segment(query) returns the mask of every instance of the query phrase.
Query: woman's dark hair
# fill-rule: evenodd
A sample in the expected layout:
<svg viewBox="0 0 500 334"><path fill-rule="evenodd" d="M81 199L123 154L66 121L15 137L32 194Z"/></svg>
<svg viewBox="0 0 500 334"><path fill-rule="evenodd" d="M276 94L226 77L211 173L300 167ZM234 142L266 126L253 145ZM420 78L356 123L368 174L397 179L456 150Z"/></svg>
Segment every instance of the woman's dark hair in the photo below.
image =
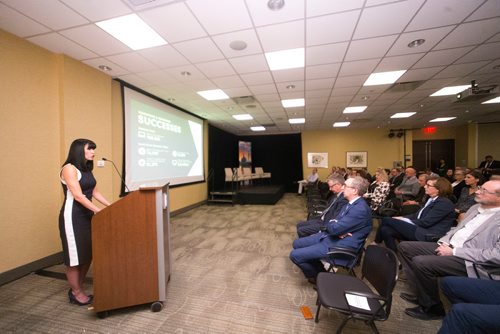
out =
<svg viewBox="0 0 500 334"><path fill-rule="evenodd" d="M453 189L449 180L444 177L438 177L434 185L435 187L439 192L439 196L444 197L450 198L453 194ZM432 179L433 178L429 179L432 180Z"/></svg>
<svg viewBox="0 0 500 334"><path fill-rule="evenodd" d="M472 171L468 173L466 173L466 175L470 175L476 179L478 180L478 185L482 185L484 182L484 178L482 174L480 172L476 171Z"/></svg>
<svg viewBox="0 0 500 334"><path fill-rule="evenodd" d="M96 144L92 140L86 139L77 139L72 142L69 151L68 156L66 160L63 165L63 166L69 163L73 165L78 169L83 172L92 171L93 169L93 160L85 160L85 152L84 148L88 143L88 149L96 149Z"/></svg>

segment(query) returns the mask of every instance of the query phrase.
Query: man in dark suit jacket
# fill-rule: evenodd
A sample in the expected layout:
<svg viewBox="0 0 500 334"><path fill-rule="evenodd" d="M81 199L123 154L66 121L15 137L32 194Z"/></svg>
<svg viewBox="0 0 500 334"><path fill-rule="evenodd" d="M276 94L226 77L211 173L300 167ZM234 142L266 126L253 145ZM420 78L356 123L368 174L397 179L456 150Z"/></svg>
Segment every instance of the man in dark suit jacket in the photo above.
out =
<svg viewBox="0 0 500 334"><path fill-rule="evenodd" d="M320 260L327 259L328 255L329 249L333 247L344 247L357 249L364 244L366 238L371 231L372 225L371 210L362 196L367 191L368 183L364 178L358 177L347 179L345 184L344 197L350 202L344 208L337 218L329 221L326 226L325 230L307 237L296 239L293 243L293 249L290 255L291 261L297 265L303 272L309 282L315 284L317 274L325 269ZM338 265L345 265L343 262Z"/></svg>
<svg viewBox="0 0 500 334"><path fill-rule="evenodd" d="M321 216L317 217L304 221L299 222L297 225L297 233L299 237L305 237L314 234L318 232L325 227L327 222L335 218L340 213L342 209L348 202L343 195L343 189L345 181L342 177L337 177L333 176L328 178L327 181L330 190L336 195L328 204L326 208L322 213Z"/></svg>
<svg viewBox="0 0 500 334"><path fill-rule="evenodd" d="M430 179L426 182L425 189L425 193L429 197L424 207L418 211L409 215L401 217L384 217L375 237L375 242L378 243L384 242L386 246L397 253L396 239L410 241L433 241L444 235L448 232L455 220L454 203L446 196L450 196L452 192L451 184L445 178L441 177L437 179Z"/></svg>
<svg viewBox="0 0 500 334"><path fill-rule="evenodd" d="M500 161L494 160L492 156L491 155L487 155L486 157L485 155L485 160L481 162L478 168L480 169L482 173L486 180L489 180L490 176L494 173L500 171Z"/></svg>

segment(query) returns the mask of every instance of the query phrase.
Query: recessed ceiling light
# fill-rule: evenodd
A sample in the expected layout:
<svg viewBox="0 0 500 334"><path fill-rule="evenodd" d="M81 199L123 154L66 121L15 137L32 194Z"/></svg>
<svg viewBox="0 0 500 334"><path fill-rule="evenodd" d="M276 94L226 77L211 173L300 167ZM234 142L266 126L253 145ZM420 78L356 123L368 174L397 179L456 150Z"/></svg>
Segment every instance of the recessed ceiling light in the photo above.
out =
<svg viewBox="0 0 500 334"><path fill-rule="evenodd" d="M441 89L430 95L431 96L441 96L454 95L463 91L471 87L471 85L461 85L459 86L453 86L445 87Z"/></svg>
<svg viewBox="0 0 500 334"><path fill-rule="evenodd" d="M287 84L286 89L291 90L291 89L295 89L296 86L292 84L290 85L288 85Z"/></svg>
<svg viewBox="0 0 500 334"><path fill-rule="evenodd" d="M500 69L500 64L496 65L492 67L493 70L497 70Z"/></svg>
<svg viewBox="0 0 500 334"><path fill-rule="evenodd" d="M369 96L363 96L362 99L363 100L365 101L369 99Z"/></svg>
<svg viewBox="0 0 500 334"><path fill-rule="evenodd" d="M401 113L397 113L391 116L390 118L407 118L412 116L417 113L415 112L403 112Z"/></svg>
<svg viewBox="0 0 500 334"><path fill-rule="evenodd" d="M270 10L277 11L283 8L285 4L285 1L283 0L269 0L267 4L267 5Z"/></svg>
<svg viewBox="0 0 500 334"><path fill-rule="evenodd" d="M191 76L191 73L188 71L182 71L180 74L183 76Z"/></svg>
<svg viewBox="0 0 500 334"><path fill-rule="evenodd" d="M500 103L500 96L495 98L482 102L482 104L499 103Z"/></svg>
<svg viewBox="0 0 500 334"><path fill-rule="evenodd" d="M220 89L216 89L214 90L198 91L197 94L198 94L207 100L211 101L214 100L220 100L229 99L229 96L226 94Z"/></svg>
<svg viewBox="0 0 500 334"><path fill-rule="evenodd" d="M298 99L291 99L281 100L282 104L282 106L285 108L298 107L303 107L305 104L305 100L304 98L300 98Z"/></svg>
<svg viewBox="0 0 500 334"><path fill-rule="evenodd" d="M335 122L333 125L333 127L346 127L350 125L350 122Z"/></svg>
<svg viewBox="0 0 500 334"><path fill-rule="evenodd" d="M304 124L305 122L305 118L292 118L288 120L290 124Z"/></svg>
<svg viewBox="0 0 500 334"><path fill-rule="evenodd" d="M167 44L167 42L155 31L150 27L136 14L131 14L124 16L118 17L111 19L102 21L95 23L99 27L134 50L138 50Z"/></svg>
<svg viewBox="0 0 500 334"><path fill-rule="evenodd" d="M249 114L239 114L237 115L233 115L232 117L237 120L251 120L254 118Z"/></svg>
<svg viewBox="0 0 500 334"><path fill-rule="evenodd" d="M456 118L457 117L441 117L428 121L431 122L444 122L452 120Z"/></svg>
<svg viewBox="0 0 500 334"><path fill-rule="evenodd" d="M368 106L356 106L354 107L346 107L343 112L344 114L347 113L360 113L364 111L367 107Z"/></svg>
<svg viewBox="0 0 500 334"><path fill-rule="evenodd" d="M296 49L292 49L265 53L265 56L269 65L270 71L305 67L305 53L304 48L298 48Z"/></svg>
<svg viewBox="0 0 500 334"><path fill-rule="evenodd" d="M243 50L247 48L247 43L243 41L239 40L235 40L237 41L232 41L229 45L231 49L238 51L239 51Z"/></svg>
<svg viewBox="0 0 500 334"><path fill-rule="evenodd" d="M168 98L167 101L170 102L174 102L175 100L175 98Z"/></svg>
<svg viewBox="0 0 500 334"><path fill-rule="evenodd" d="M253 131L264 131L266 130L265 127L261 126L254 126L249 128Z"/></svg>
<svg viewBox="0 0 500 334"><path fill-rule="evenodd" d="M425 40L426 39L418 39L411 41L407 46L410 48L412 48L420 46L420 45L424 44Z"/></svg>
<svg viewBox="0 0 500 334"><path fill-rule="evenodd" d="M112 68L106 65L99 65L98 68L103 71L107 72L112 70Z"/></svg>
<svg viewBox="0 0 500 334"><path fill-rule="evenodd" d="M363 85L364 86L380 85L387 84L391 84L397 81L406 71L407 70L401 70L399 71L392 71L386 72L372 73L368 78Z"/></svg>

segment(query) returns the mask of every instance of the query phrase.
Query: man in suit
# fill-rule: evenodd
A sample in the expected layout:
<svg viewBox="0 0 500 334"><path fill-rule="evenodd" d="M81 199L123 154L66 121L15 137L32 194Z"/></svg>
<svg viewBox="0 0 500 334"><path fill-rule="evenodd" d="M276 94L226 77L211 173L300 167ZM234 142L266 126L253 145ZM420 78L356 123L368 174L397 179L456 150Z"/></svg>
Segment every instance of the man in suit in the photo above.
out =
<svg viewBox="0 0 500 334"><path fill-rule="evenodd" d="M478 167L485 178L486 180L490 180L489 179L494 172L496 172L500 171L500 161L494 160L492 156L491 155L487 155L486 157L485 155L485 160L480 163L479 167Z"/></svg>
<svg viewBox="0 0 500 334"><path fill-rule="evenodd" d="M413 317L424 320L438 319L444 316L443 306L439 298L438 277L448 276L488 277L486 270L480 266L473 267L473 261L491 265L500 265L500 181L496 180L487 182L476 191L476 204L467 211L464 218L457 227L452 229L436 243L416 241L401 242L398 247L400 256L412 293L402 293L400 297L419 306L405 309L405 313Z"/></svg>
<svg viewBox="0 0 500 334"><path fill-rule="evenodd" d="M438 333L439 334L472 333L494 333L499 331L500 327L500 288L500 281L496 280L479 279L464 277L451 277L440 279L441 288L446 297L453 303L452 307L443 320L442 326Z"/></svg>
<svg viewBox="0 0 500 334"><path fill-rule="evenodd" d="M375 239L375 243L379 243L384 242L386 246L397 253L396 239L400 240L417 241L434 241L448 232L455 220L454 203L448 198L452 193L452 188L450 183L446 178L440 177L427 180L424 186L426 194L428 198L423 207L416 212L405 216L388 217L384 217L378 230Z"/></svg>
<svg viewBox="0 0 500 334"><path fill-rule="evenodd" d="M333 247L344 247L357 249L364 244L366 238L370 232L372 227L371 210L362 196L367 191L368 183L364 178L358 177L347 179L345 183L344 196L349 202L338 216L327 223L325 230L303 238L296 239L293 243L293 249L290 255L291 261L297 265L303 272L309 282L315 284L317 274L325 269L320 260L328 257L329 249Z"/></svg>
<svg viewBox="0 0 500 334"><path fill-rule="evenodd" d="M305 237L316 233L326 226L326 223L335 218L340 213L342 209L348 202L343 195L343 191L345 180L339 176L332 176L327 179L327 183L331 192L334 194L331 199L326 208L319 217L317 217L304 221L300 221L297 225L297 233L299 237Z"/></svg>

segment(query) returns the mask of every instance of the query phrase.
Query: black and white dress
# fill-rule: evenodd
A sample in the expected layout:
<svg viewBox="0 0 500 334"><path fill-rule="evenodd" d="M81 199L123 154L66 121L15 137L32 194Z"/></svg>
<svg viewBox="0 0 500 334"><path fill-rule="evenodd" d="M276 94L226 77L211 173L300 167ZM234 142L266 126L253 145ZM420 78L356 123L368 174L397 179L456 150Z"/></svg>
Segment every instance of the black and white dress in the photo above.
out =
<svg viewBox="0 0 500 334"><path fill-rule="evenodd" d="M63 250L64 260L64 264L68 266L74 266L91 263L92 258L91 227L91 220L93 216L93 211L86 208L74 199L73 194L69 190L65 181L61 179L65 199L59 215L59 227ZM93 191L96 185L96 181L91 171L83 172L77 169L78 178L83 194L91 201Z"/></svg>

